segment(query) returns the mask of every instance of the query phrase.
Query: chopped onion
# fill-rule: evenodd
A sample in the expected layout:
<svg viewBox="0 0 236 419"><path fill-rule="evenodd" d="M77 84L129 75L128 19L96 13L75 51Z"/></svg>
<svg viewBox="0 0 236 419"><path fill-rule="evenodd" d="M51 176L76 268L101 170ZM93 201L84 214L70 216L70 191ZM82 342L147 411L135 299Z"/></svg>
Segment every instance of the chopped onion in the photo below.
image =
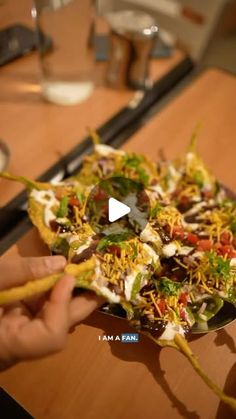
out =
<svg viewBox="0 0 236 419"><path fill-rule="evenodd" d="M199 310L198 311L199 316L200 314L204 313L205 310L207 306L207 303L205 302L203 302Z"/></svg>

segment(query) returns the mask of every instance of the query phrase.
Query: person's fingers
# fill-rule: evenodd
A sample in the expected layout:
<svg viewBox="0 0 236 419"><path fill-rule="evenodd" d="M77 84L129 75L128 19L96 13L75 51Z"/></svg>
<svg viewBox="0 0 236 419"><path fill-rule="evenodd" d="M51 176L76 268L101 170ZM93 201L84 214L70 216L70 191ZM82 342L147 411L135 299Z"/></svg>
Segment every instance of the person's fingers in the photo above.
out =
<svg viewBox="0 0 236 419"><path fill-rule="evenodd" d="M72 299L69 306L69 317L70 327L73 327L72 328L77 324L83 320L88 316L97 308L103 304L105 303L105 299L102 297L97 296L94 292L89 291L84 293L79 296Z"/></svg>
<svg viewBox="0 0 236 419"><path fill-rule="evenodd" d="M10 317L18 316L20 315L24 315L30 318L32 317L31 313L25 305L20 302L19 302L7 306L3 308L4 315L4 319Z"/></svg>
<svg viewBox="0 0 236 419"><path fill-rule="evenodd" d="M69 328L69 305L75 282L75 278L69 275L65 275L55 286L51 293L49 300L46 302L41 314L41 318L37 318L26 324L17 331L14 328L14 333L10 333L10 337L7 342L8 350L14 359L31 359L47 355L55 352L63 348Z"/></svg>
<svg viewBox="0 0 236 419"><path fill-rule="evenodd" d="M46 257L18 258L5 258L0 261L0 270L1 274L0 289L7 289L24 283L31 280L44 277L53 273L63 271L66 264L66 259L62 256L44 256Z"/></svg>
<svg viewBox="0 0 236 419"><path fill-rule="evenodd" d="M19 329L26 325L28 322L29 324L30 319L27 315L23 314L19 308L16 308L12 313L8 313L2 320L1 324L1 328L7 337L10 331L11 336L12 335L17 334L19 333Z"/></svg>
<svg viewBox="0 0 236 419"><path fill-rule="evenodd" d="M73 276L66 274L55 286L52 291L50 297L49 301L46 303L43 315L43 319L45 324L49 331L53 333L59 330L58 324L60 325L60 329L67 332L69 325L69 305L75 284L75 279Z"/></svg>

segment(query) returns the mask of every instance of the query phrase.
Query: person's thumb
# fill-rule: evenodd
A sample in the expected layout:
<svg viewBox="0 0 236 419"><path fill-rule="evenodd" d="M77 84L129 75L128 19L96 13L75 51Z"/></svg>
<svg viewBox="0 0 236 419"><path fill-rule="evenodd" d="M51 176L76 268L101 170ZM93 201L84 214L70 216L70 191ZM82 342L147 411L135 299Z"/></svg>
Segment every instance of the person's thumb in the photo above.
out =
<svg viewBox="0 0 236 419"><path fill-rule="evenodd" d="M55 272L63 272L64 268L66 264L66 259L62 256L29 257L29 258L12 257L8 256L0 260L0 274L1 278L0 283L0 289L6 289L23 284L33 279L42 278Z"/></svg>

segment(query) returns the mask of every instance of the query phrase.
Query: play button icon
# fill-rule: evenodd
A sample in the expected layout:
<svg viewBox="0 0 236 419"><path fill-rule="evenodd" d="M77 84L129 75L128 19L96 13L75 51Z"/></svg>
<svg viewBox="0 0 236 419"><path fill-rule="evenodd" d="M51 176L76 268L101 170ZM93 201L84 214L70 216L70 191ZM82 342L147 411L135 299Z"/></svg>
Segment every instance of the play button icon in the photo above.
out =
<svg viewBox="0 0 236 419"><path fill-rule="evenodd" d="M143 184L124 177L113 177L100 181L91 191L87 201L85 212L86 218L95 233L105 235L114 234L127 233L127 237L134 237L134 235L139 235L144 228L145 228L149 218L149 211L150 207L149 203L149 199L145 191Z"/></svg>
<svg viewBox="0 0 236 419"><path fill-rule="evenodd" d="M114 222L126 215L130 213L131 210L130 207L114 198L109 198L108 203L108 218L110 222Z"/></svg>

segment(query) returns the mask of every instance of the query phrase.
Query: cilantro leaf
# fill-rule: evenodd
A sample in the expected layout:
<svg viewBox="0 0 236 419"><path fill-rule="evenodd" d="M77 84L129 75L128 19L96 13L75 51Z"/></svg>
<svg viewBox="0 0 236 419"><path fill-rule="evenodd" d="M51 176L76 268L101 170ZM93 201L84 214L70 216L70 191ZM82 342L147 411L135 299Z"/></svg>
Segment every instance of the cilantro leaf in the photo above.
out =
<svg viewBox="0 0 236 419"><path fill-rule="evenodd" d="M146 186L148 185L149 181L149 176L146 171L142 168L137 168L136 171L138 175L139 179L139 181L145 185Z"/></svg>
<svg viewBox="0 0 236 419"><path fill-rule="evenodd" d="M128 155L124 157L124 165L127 167L133 168L137 168L141 163L143 161L143 157L135 154L128 154Z"/></svg>
<svg viewBox="0 0 236 419"><path fill-rule="evenodd" d="M230 261L229 259L225 259L221 256L219 256L216 254L212 252L207 252L207 256L209 261L209 274L210 274L214 277L220 277L226 280L230 277L231 269L230 265Z"/></svg>
<svg viewBox="0 0 236 419"><path fill-rule="evenodd" d="M104 237L102 237L97 246L96 250L99 251L106 249L109 246L115 243L117 245L121 247L125 243L121 243L131 238L131 233L127 231L124 231L126 232L115 234L111 234Z"/></svg>
<svg viewBox="0 0 236 419"><path fill-rule="evenodd" d="M139 156L135 154L130 154L126 156L125 155L123 162L126 167L130 168L135 169L136 172L138 176L139 181L145 185L147 185L149 181L149 176L145 170L144 168L140 167L140 166L143 161L144 160L142 156Z"/></svg>
<svg viewBox="0 0 236 419"><path fill-rule="evenodd" d="M182 284L180 283L175 282L166 277L162 277L158 280L154 280L156 281L154 283L157 290L158 291L167 296L175 296L177 295L179 290L182 286Z"/></svg>
<svg viewBox="0 0 236 419"><path fill-rule="evenodd" d="M150 217L152 218L156 218L158 213L162 210L163 207L162 206L160 203L156 203L154 207L150 210Z"/></svg>

